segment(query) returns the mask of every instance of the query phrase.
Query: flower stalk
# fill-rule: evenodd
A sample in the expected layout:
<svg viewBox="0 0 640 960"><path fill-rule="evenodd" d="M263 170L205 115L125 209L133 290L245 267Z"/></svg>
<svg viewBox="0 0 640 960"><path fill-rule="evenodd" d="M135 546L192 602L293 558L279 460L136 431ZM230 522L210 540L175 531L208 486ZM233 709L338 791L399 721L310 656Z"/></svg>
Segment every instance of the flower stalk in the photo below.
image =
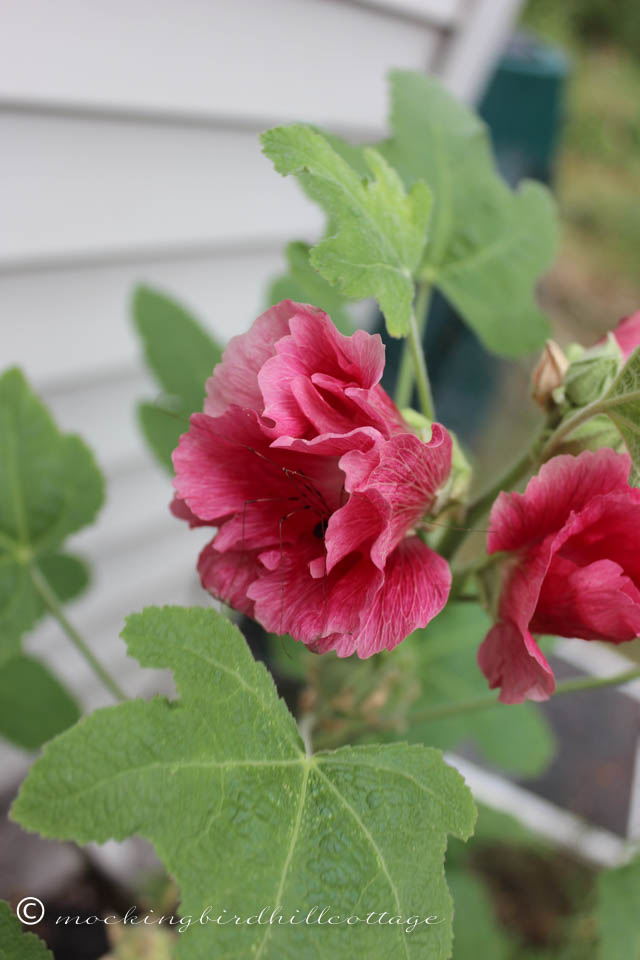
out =
<svg viewBox="0 0 640 960"><path fill-rule="evenodd" d="M437 550L447 559L451 559L470 533L476 532L475 528L489 512L497 496L503 491L513 489L535 466L535 462L532 452L529 448L505 473L499 480L467 508L462 525L450 527L445 531Z"/></svg>
<svg viewBox="0 0 640 960"><path fill-rule="evenodd" d="M502 703L492 692L481 696L462 701L439 705L416 714L411 718L414 723L423 723L488 709L498 706ZM566 681L557 685L553 696L615 686L622 686L634 680L640 679L640 666L621 673L607 677L582 677Z"/></svg>
<svg viewBox="0 0 640 960"><path fill-rule="evenodd" d="M46 608L57 621L67 636L78 651L104 685L111 693L115 699L122 702L128 700L127 696L93 654L86 642L68 620L57 597L37 567L32 565L29 569L32 581Z"/></svg>
<svg viewBox="0 0 640 960"><path fill-rule="evenodd" d="M418 286L414 309L411 316L409 332L402 357L395 398L396 405L402 410L410 405L414 384L417 383L422 413L429 419L433 419L434 407L422 342L427 320L432 288L428 283L423 283Z"/></svg>

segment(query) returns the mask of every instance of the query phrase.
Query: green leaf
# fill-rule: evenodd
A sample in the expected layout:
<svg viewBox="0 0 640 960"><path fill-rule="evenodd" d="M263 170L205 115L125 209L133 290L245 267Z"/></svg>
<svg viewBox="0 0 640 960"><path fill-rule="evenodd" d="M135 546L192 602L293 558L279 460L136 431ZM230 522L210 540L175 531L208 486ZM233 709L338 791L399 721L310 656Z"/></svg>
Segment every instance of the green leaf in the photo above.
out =
<svg viewBox="0 0 640 960"><path fill-rule="evenodd" d="M103 479L90 451L77 436L61 434L45 407L30 389L22 373L14 368L0 377L0 663L18 653L20 636L35 624L45 609L33 585L30 569L36 567L63 601L75 595L86 586L87 572L81 561L58 553L58 548L67 536L92 521L103 501Z"/></svg>
<svg viewBox="0 0 640 960"><path fill-rule="evenodd" d="M19 921L5 901L0 900L0 944L2 948L2 960L54 960L53 956L41 939L31 932L24 932Z"/></svg>
<svg viewBox="0 0 640 960"><path fill-rule="evenodd" d="M165 406L148 403L139 403L138 408L138 415L141 428L147 443L159 462L172 473L173 465L171 456L178 444L179 437L189 429L189 420L186 412L177 412Z"/></svg>
<svg viewBox="0 0 640 960"><path fill-rule="evenodd" d="M478 945L482 944L482 956L494 960L509 960L513 955L515 941L499 925L487 891L480 880L469 870L448 870L447 878L450 885L455 905L454 926L454 943L453 960L479 960Z"/></svg>
<svg viewBox="0 0 640 960"><path fill-rule="evenodd" d="M44 743L74 724L80 718L80 711L74 699L42 663L29 657L20 655L0 665L0 735L18 746L28 750L36 750Z"/></svg>
<svg viewBox="0 0 640 960"><path fill-rule="evenodd" d="M90 582L89 570L84 561L76 556L69 554L57 553L52 555L43 555L40 559L38 565L59 600L66 602L73 599L85 590Z"/></svg>
<svg viewBox="0 0 640 960"><path fill-rule="evenodd" d="M345 298L321 276L309 261L310 246L301 242L294 242L287 245L286 254L289 266L289 272L273 281L268 293L268 307L285 299L291 299L295 301L312 304L320 308L330 315L337 328L345 335L353 333L354 327L345 308Z"/></svg>
<svg viewBox="0 0 640 960"><path fill-rule="evenodd" d="M3 554L3 542L0 538L0 667L6 659L11 658L18 652L20 635L33 627L46 611L40 595L34 588L28 563L22 559L29 554L18 551L17 561L11 554L11 544L6 544L7 553ZM45 554L35 556L33 564L43 575L60 601L67 602L83 592L89 582L88 569L82 560L71 555L61 553Z"/></svg>
<svg viewBox="0 0 640 960"><path fill-rule="evenodd" d="M473 740L489 762L521 776L533 776L542 772L552 759L555 749L553 734L542 712L535 704L499 705L473 713L473 722L469 723L469 715L463 714L426 722L420 720L420 714L441 704L450 704L484 695L488 692L487 682L476 663L477 650L490 626L489 618L480 607L470 603L451 603L426 629L417 631L402 644L414 658L413 676L417 676L422 687L420 697L414 701L408 715L409 729L406 736L411 742L424 742L447 750L466 740Z"/></svg>
<svg viewBox="0 0 640 960"><path fill-rule="evenodd" d="M188 429L188 418L191 413L202 409L205 390L205 382L222 356L221 348L185 308L158 291L141 286L134 293L133 308L134 322L144 346L146 362L165 395L155 403L141 403L137 410L142 431L149 446L160 463L172 472L171 454L177 445L180 435Z"/></svg>
<svg viewBox="0 0 640 960"><path fill-rule="evenodd" d="M595 451L604 447L608 447L622 451L624 447L619 431L608 417L604 414L600 414L583 423L574 430L554 448L554 455L567 454L576 456L585 450Z"/></svg>
<svg viewBox="0 0 640 960"><path fill-rule="evenodd" d="M133 305L134 322L144 345L146 361L165 393L180 400L183 408L189 412L201 410L205 391L204 385L213 368L221 359L222 350L186 309L160 292L143 286L135 291Z"/></svg>
<svg viewBox="0 0 640 960"><path fill-rule="evenodd" d="M302 682L307 680L312 662L317 660L317 656L310 651L303 643L295 641L288 635L269 634L267 638L268 650L268 660L270 667L283 676Z"/></svg>
<svg viewBox="0 0 640 960"><path fill-rule="evenodd" d="M489 349L501 355L514 356L540 348L548 334L548 322L533 301L535 283L553 259L556 243L556 219L552 197L544 186L527 180L515 192L508 188L496 171L485 126L475 113L448 94L436 79L421 73L394 71L391 76L393 138L380 148L389 162L401 174L407 187L419 180L426 182L434 196L429 238L421 268L422 275L440 289Z"/></svg>
<svg viewBox="0 0 640 960"><path fill-rule="evenodd" d="M600 944L599 957L603 960L631 960L640 957L640 925L638 921L638 905L640 901L640 857L636 857L633 861L622 867L602 872L598 878L598 901L597 920L600 936Z"/></svg>
<svg viewBox="0 0 640 960"><path fill-rule="evenodd" d="M397 174L375 149L364 149L364 155L371 177L365 180L334 148L327 139L308 126L293 125L272 129L262 135L263 150L280 174L296 174L309 196L323 207L335 229L335 233L315 246L311 253L311 263L329 283L337 287L345 296L355 298L376 297L384 314L389 334L398 337L407 334L414 292L413 275L419 263L424 246L431 205L430 193L424 183L416 182L407 195Z"/></svg>
<svg viewBox="0 0 640 960"><path fill-rule="evenodd" d="M194 926L179 939L178 955L193 960L219 955L232 960L283 960L331 954L332 958L447 958L450 950L451 903L444 880L443 857L448 833L467 838L476 816L470 794L458 773L445 765L439 751L403 744L349 748L306 756L297 729L264 666L254 661L242 636L233 625L211 609L150 608L128 618L123 635L130 653L146 666L173 669L180 700L171 703L162 698L133 701L97 712L47 745L23 785L11 815L26 828L81 843L121 839L137 832L150 839L182 891L181 913L199 917L207 904L244 918L280 907L285 918L327 905L342 917L388 911L393 915L438 916L443 922L405 933L401 926L364 924L325 926L257 924Z"/></svg>
<svg viewBox="0 0 640 960"><path fill-rule="evenodd" d="M608 415L620 432L629 451L633 464L630 482L636 486L640 486L640 347L629 358L606 394L597 404L597 412L603 412Z"/></svg>

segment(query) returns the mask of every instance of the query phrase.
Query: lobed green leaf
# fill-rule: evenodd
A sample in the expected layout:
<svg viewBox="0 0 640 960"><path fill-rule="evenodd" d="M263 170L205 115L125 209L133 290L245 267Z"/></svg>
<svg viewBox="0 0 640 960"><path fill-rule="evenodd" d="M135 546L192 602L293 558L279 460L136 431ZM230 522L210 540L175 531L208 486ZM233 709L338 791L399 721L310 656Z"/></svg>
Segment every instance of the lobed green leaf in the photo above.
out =
<svg viewBox="0 0 640 960"><path fill-rule="evenodd" d="M634 486L640 486L640 347L629 358L606 394L597 404L597 412L604 412L617 427L625 442L633 463L630 481Z"/></svg>
<svg viewBox="0 0 640 960"><path fill-rule="evenodd" d="M424 183L416 182L407 194L398 175L375 149L364 149L364 155L370 178L364 179L324 136L307 126L297 124L268 130L262 137L263 149L279 173L296 175L307 194L326 211L333 233L314 247L311 253L311 263L330 284L336 286L345 296L355 298L376 297L384 314L389 334L398 337L407 334L414 292L413 275L419 263L424 246L431 205L430 193Z"/></svg>
<svg viewBox="0 0 640 960"><path fill-rule="evenodd" d="M447 872L455 904L454 929L454 960L478 960L478 945L482 944L482 956L494 960L510 960L514 955L514 949L517 945L514 938L501 928L492 905L488 891L480 880L468 869L456 869Z"/></svg>
<svg viewBox="0 0 640 960"><path fill-rule="evenodd" d="M20 654L0 666L0 736L27 750L36 750L53 737L74 724L80 718L80 711L76 702L59 681L41 662Z"/></svg>
<svg viewBox="0 0 640 960"><path fill-rule="evenodd" d="M452 904L444 881L443 862L447 834L468 838L476 818L472 799L460 775L445 765L438 750L403 744L364 746L306 756L294 722L263 665L254 661L239 631L212 609L152 608L128 618L123 635L131 655L148 667L172 668L180 700L138 700L99 711L48 744L23 785L11 815L26 828L61 839L102 842L140 833L150 839L182 890L181 913L198 917L210 903L216 915L256 916L265 905L286 917L327 905L342 917L386 911L395 916L437 916L442 923L418 926L410 935L400 925L195 925L180 937L177 955L194 960L212 957L294 960L330 954L337 960L365 955L371 960L447 958L450 954Z"/></svg>
<svg viewBox="0 0 640 960"><path fill-rule="evenodd" d="M0 943L2 960L53 960L53 955L47 948L43 941L32 932L24 932L19 921L5 901L0 900Z"/></svg>
<svg viewBox="0 0 640 960"><path fill-rule="evenodd" d="M143 403L139 405L138 414L142 431L149 446L160 463L172 472L171 454L177 445L180 435L188 429L188 418L191 413L202 409L205 390L205 382L222 356L221 347L185 308L159 291L142 286L135 291L133 302L134 323L143 343L146 362L165 395L156 403Z"/></svg>
<svg viewBox="0 0 640 960"><path fill-rule="evenodd" d="M554 258L557 228L553 201L547 188L527 180L514 193L497 174L485 126L475 113L452 97L435 78L417 72L393 71L390 78L392 105L391 116L392 138L380 147L387 160L401 174L407 188L417 181L424 181L433 193L433 208L429 236L420 270L422 277L438 287L489 349L501 355L513 356L539 349L548 335L548 321L534 302L535 283Z"/></svg>
<svg viewBox="0 0 640 960"><path fill-rule="evenodd" d="M85 588L88 577L84 564L76 558L59 553L58 548L69 535L92 521L103 501L103 479L91 453L78 436L61 434L46 408L30 389L22 373L13 368L0 377L0 663L18 654L20 635L33 627L45 610L33 583L30 570L36 567L62 601L69 599Z"/></svg>
<svg viewBox="0 0 640 960"><path fill-rule="evenodd" d="M142 286L135 291L133 305L134 322L144 345L146 361L165 393L181 400L188 411L201 410L204 393L204 383L221 357L221 349L213 339L183 306L156 290Z"/></svg>
<svg viewBox="0 0 640 960"><path fill-rule="evenodd" d="M172 454L178 444L179 437L189 429L189 419L187 411L181 412L170 408L166 401L162 404L143 402L138 405L138 418L142 432L149 447L160 464L172 473L173 469Z"/></svg>

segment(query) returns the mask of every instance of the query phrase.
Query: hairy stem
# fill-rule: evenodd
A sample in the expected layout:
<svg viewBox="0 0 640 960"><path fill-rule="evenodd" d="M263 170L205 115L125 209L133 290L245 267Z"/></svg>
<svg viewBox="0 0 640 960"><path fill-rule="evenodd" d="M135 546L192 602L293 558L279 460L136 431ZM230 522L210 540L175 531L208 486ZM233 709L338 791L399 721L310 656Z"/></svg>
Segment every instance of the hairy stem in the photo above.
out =
<svg viewBox="0 0 640 960"><path fill-rule="evenodd" d="M431 291L430 285L426 283L421 283L418 288L411 323L414 329L410 331L403 351L395 396L395 402L399 409L408 407L411 400L415 379L418 378L418 386L423 412L430 420L433 415L433 404L425 360L422 345L423 336L427 320ZM419 365L423 371L426 382L426 395L431 413L427 413L424 409L424 401L420 386L420 376ZM417 346L421 359L421 364L416 363L415 350ZM411 342L415 336L415 347Z"/></svg>
<svg viewBox="0 0 640 960"><path fill-rule="evenodd" d="M525 454L518 459L495 484L468 507L464 517L464 522L458 527L448 527L438 546L438 552L448 559L452 557L469 533L476 532L474 528L480 523L489 512L497 496L504 490L510 490L528 473L532 470L535 464L531 451L527 450Z"/></svg>
<svg viewBox="0 0 640 960"><path fill-rule="evenodd" d="M580 410L572 416L563 421L557 429L552 434L539 452L538 459L541 463L547 460L553 454L554 450L558 447L559 443L585 422L602 412L598 402L585 407Z"/></svg>
<svg viewBox="0 0 640 960"><path fill-rule="evenodd" d="M501 704L495 695L491 693L465 700L437 706L415 715L411 718L413 722L422 723L492 708ZM554 696L612 686L619 686L640 678L640 668L633 668L628 671L608 677L581 677L558 684L555 691Z"/></svg>
<svg viewBox="0 0 640 960"><path fill-rule="evenodd" d="M117 700L124 701L128 699L126 695L96 658L84 640L68 620L57 597L37 567L32 565L29 569L32 581L46 608L57 621L73 644L105 686Z"/></svg>

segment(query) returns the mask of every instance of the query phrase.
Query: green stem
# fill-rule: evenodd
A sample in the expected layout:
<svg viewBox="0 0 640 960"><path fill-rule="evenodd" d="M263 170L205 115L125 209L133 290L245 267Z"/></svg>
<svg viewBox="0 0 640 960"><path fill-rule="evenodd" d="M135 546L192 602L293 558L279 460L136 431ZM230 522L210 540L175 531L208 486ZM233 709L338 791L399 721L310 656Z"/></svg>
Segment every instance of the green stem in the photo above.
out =
<svg viewBox="0 0 640 960"><path fill-rule="evenodd" d="M452 557L470 532L481 532L474 529L490 510L497 496L504 490L511 490L534 466L534 459L529 449L525 454L518 459L495 484L468 507L464 517L464 523L457 527L449 527L445 532L437 548L439 553L448 559Z"/></svg>
<svg viewBox="0 0 640 960"><path fill-rule="evenodd" d="M410 717L413 723L422 723L444 719L454 716L489 709L501 704L494 694L486 694L472 699L437 706ZM557 685L554 696L612 686L619 686L640 678L640 668L635 668L623 673L608 677L584 677L566 681Z"/></svg>
<svg viewBox="0 0 640 960"><path fill-rule="evenodd" d="M412 332L411 328L402 356L395 396L395 404L400 410L410 405L416 373L420 376L416 363L414 349L411 343ZM422 349L422 340L427 320L431 291L430 284L424 283L418 287L412 321L415 331L415 337L419 348L422 366L427 386L426 396L428 396L430 408L433 412L433 405L425 361ZM424 414L430 418L432 414ZM422 393L420 399L423 404Z"/></svg>
<svg viewBox="0 0 640 960"><path fill-rule="evenodd" d="M611 686L619 686L640 678L640 667L636 667L622 673L607 677L602 677L598 678L590 677L577 678L573 680L565 681L557 686L555 693L569 693L601 688Z"/></svg>
<svg viewBox="0 0 640 960"><path fill-rule="evenodd" d="M599 414L601 410L598 404L592 404L583 408L567 419L554 431L540 451L538 455L539 462L544 462L550 457L561 441L565 439L571 433L585 422Z"/></svg>
<svg viewBox="0 0 640 960"><path fill-rule="evenodd" d="M68 620L57 597L37 567L29 566L30 574L33 583L47 609L57 621L73 644L105 686L117 700L122 701L128 700L126 695L96 658L84 640Z"/></svg>
<svg viewBox="0 0 640 960"><path fill-rule="evenodd" d="M434 407L423 348L414 313L411 312L408 341L414 365L418 394L422 413L429 420L433 420L434 414Z"/></svg>

